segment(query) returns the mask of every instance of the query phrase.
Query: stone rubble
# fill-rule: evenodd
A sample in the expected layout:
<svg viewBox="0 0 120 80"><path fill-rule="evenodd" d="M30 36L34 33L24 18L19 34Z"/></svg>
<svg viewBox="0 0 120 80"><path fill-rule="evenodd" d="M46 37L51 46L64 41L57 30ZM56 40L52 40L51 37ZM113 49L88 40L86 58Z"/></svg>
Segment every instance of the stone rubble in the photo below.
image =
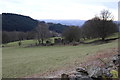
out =
<svg viewBox="0 0 120 80"><path fill-rule="evenodd" d="M101 80L106 79L106 80L108 79L106 78L110 78L110 79L107 80L112 80L111 78L119 78L118 77L118 70L120 59L119 60L120 55L119 54L115 55L111 58L110 57L110 61L106 63L105 64L103 60L104 66L94 66L96 65L89 66L89 68L88 69L81 67L76 68L76 70L74 74L75 75L70 76L72 75L68 75L71 80L75 80L73 79L78 80Z"/></svg>

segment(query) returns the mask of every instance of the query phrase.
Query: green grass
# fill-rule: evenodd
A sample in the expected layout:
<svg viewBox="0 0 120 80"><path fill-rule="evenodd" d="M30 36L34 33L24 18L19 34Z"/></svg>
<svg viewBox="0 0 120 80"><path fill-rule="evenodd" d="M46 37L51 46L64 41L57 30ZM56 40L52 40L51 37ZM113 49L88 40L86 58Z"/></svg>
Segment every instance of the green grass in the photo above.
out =
<svg viewBox="0 0 120 80"><path fill-rule="evenodd" d="M110 36L106 37L106 39L111 39L120 37L117 35L120 33L115 33ZM100 40L100 38L93 38L95 39L91 39L81 40L87 43L92 42L98 40Z"/></svg>
<svg viewBox="0 0 120 80"><path fill-rule="evenodd" d="M2 60L3 62L2 67L3 65L2 70L3 78L11 78L22 77L35 74L46 72L52 70L59 68L64 68L70 66L75 65L75 61L77 60L79 62L83 61L85 58L83 57L88 56L94 54L98 51L103 50L110 48L113 48L118 46L118 45L117 41L112 41L114 42L98 45L84 44L84 45L82 44L78 46L60 46L38 47L25 48L16 46L16 47L7 47L3 48L2 53ZM9 43L9 46L17 45L16 44L16 42L12 43ZM24 43L26 44L33 41L34 44L34 42L35 41L31 40ZM88 54L90 55L85 55Z"/></svg>
<svg viewBox="0 0 120 80"><path fill-rule="evenodd" d="M109 39L114 38L118 38L120 33L114 33L114 34L106 38Z"/></svg>
<svg viewBox="0 0 120 80"><path fill-rule="evenodd" d="M86 43L92 42L100 39L96 38L94 39L90 39L82 40Z"/></svg>
<svg viewBox="0 0 120 80"><path fill-rule="evenodd" d="M21 43L22 41L22 46L31 45L29 44L34 44L38 41L34 40L22 40ZM11 42L6 44L2 44L6 47L14 47L19 46L18 43L20 41L15 41L17 42Z"/></svg>
<svg viewBox="0 0 120 80"><path fill-rule="evenodd" d="M22 41L22 46L26 46L31 44L34 45L39 42L36 40L22 40L21 43ZM6 44L2 44L6 47L14 47L19 46L18 43L20 41L15 41L17 42L11 42ZM52 43L54 43L54 39L62 38L60 37L53 37L48 39L47 38L44 42L45 44L47 40L51 42Z"/></svg>
<svg viewBox="0 0 120 80"><path fill-rule="evenodd" d="M36 40L22 40L21 43L22 41L22 46L27 46L31 44L34 45L39 42ZM20 41L15 41L17 42L11 42L6 44L2 44L6 47L14 47L19 46L18 43ZM101 40L97 38L93 39L80 40L86 43L92 42L97 40ZM45 44L47 40L51 42L52 43L54 43L54 39L62 38L60 37L53 37L48 39L47 38L44 42ZM118 37L118 33L115 33L110 36L105 39L119 38Z"/></svg>

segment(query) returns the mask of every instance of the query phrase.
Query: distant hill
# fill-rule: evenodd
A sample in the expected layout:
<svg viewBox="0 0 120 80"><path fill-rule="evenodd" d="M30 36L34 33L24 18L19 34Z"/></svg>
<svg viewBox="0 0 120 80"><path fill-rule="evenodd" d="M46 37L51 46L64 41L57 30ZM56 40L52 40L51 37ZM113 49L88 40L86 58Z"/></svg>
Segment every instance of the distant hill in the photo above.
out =
<svg viewBox="0 0 120 80"><path fill-rule="evenodd" d="M56 23L59 23L64 25L73 26L71 25L76 26L82 26L84 24L85 20L58 20L46 19L42 19L40 20L44 21L48 23L49 22L58 24Z"/></svg>
<svg viewBox="0 0 120 80"><path fill-rule="evenodd" d="M65 29L69 27L70 26L60 24L58 23L54 24L56 23L47 23L49 26L49 30L59 33L62 33Z"/></svg>
<svg viewBox="0 0 120 80"><path fill-rule="evenodd" d="M38 20L32 19L31 17L17 14L9 13L2 13L2 30L5 31L23 31L24 32L33 30L37 25L38 24ZM66 27L68 27L68 26L60 24L50 23L48 23L49 27L49 30L54 31L59 33L63 33L62 32ZM42 19L41 21L43 21Z"/></svg>
<svg viewBox="0 0 120 80"><path fill-rule="evenodd" d="M21 15L17 14L9 13L2 13L2 30L7 31L22 31L27 32L25 31L30 31L36 27L37 26L38 20L36 20L28 16ZM72 25L76 26L80 26L80 27L84 24L85 20L56 20L46 19L43 19L39 20L40 21L45 21L49 26L49 30L54 31L60 33L62 33L64 29ZM116 25L118 22L119 21L115 21Z"/></svg>
<svg viewBox="0 0 120 80"><path fill-rule="evenodd" d="M6 13L2 13L2 30L9 31L29 31L36 27L38 22L39 21L35 20L28 16L18 15L20 14Z"/></svg>
<svg viewBox="0 0 120 80"><path fill-rule="evenodd" d="M46 22L47 23L52 23L66 25L71 26L74 25L72 26L77 26L81 27L87 20L59 20L47 19L40 19L41 22L41 20ZM119 24L120 24L120 21L114 21L114 23Z"/></svg>

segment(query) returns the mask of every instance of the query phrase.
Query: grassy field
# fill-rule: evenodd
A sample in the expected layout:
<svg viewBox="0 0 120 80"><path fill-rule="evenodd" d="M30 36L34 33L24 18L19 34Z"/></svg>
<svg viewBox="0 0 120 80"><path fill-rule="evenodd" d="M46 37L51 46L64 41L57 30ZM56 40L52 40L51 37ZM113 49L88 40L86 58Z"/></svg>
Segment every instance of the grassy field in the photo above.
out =
<svg viewBox="0 0 120 80"><path fill-rule="evenodd" d="M3 78L11 78L22 77L35 74L41 73L56 69L64 67L68 67L70 65L75 65L75 61L77 60L79 62L83 61L85 58L83 57L88 56L94 54L98 51L103 50L110 48L114 48L118 46L118 42L117 41L113 41L110 43L96 45L90 44L83 44L76 46L52 46L46 47L48 46L40 47L33 47L29 48L19 47L16 42L7 44L10 47L4 47L2 51L3 65L2 63L3 67L2 68ZM32 42L32 40L28 41L27 42L23 44L28 44ZM34 41L33 42L34 44ZM15 46L16 45L18 46Z"/></svg>
<svg viewBox="0 0 120 80"><path fill-rule="evenodd" d="M33 40L22 40L21 43L22 41L22 46L27 46L31 44L34 45L39 42L35 39ZM8 47L14 47L19 46L18 43L20 41L15 41L17 42L11 42L6 44L2 44L3 46ZM54 43L54 39L62 38L60 37L52 37L54 38L47 39L43 42L46 43L46 41L51 41L49 42Z"/></svg>
<svg viewBox="0 0 120 80"><path fill-rule="evenodd" d="M117 38L119 37L119 33L115 33L111 35L112 36L106 37L106 39L110 39ZM91 39L81 40L87 43L92 42L98 40L100 40L100 38L93 38L95 39Z"/></svg>

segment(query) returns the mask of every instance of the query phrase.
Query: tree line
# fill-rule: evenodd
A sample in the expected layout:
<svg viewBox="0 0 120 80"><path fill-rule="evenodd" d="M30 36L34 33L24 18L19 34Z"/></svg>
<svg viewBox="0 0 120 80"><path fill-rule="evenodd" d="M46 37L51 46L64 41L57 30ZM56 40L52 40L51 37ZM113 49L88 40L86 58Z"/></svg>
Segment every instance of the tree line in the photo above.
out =
<svg viewBox="0 0 120 80"><path fill-rule="evenodd" d="M44 44L44 40L51 37L61 36L64 40L64 42L70 43L73 42L80 42L80 39L86 39L99 38L104 41L106 38L107 37L113 34L114 33L118 32L118 26L113 22L113 18L111 14L108 10L105 10L101 11L101 12L99 16L95 16L95 17L85 22L83 26L82 27L74 26L64 27L64 31L63 29L62 32L58 33L57 31L52 31L49 29L49 26L53 25L55 26L54 24L50 23L48 24L43 21L44 22L39 21L37 24L37 26L30 31L25 32L17 31L7 32L9 31L3 31L2 34L2 43L6 43L11 42L24 40L35 39L38 41L38 44ZM58 25L60 25L59 23ZM55 29L57 30L57 28Z"/></svg>
<svg viewBox="0 0 120 80"><path fill-rule="evenodd" d="M113 22L113 17L111 13L107 10L103 10L103 12L102 10L99 16L95 16L95 17L85 22L83 26L81 28L77 27L74 26L70 27L63 32L63 36L66 40L70 42L75 42L73 41L78 42L79 42L80 38L85 39L99 38L103 41L105 41L106 37L107 37L113 34L114 33L118 32L119 31L118 26L118 25Z"/></svg>
<svg viewBox="0 0 120 80"><path fill-rule="evenodd" d="M34 30L26 32L17 31L13 31L7 32L9 31L2 31L2 41L0 41L4 44L8 44L6 43L18 41L21 42L23 40L37 40L39 45L40 44L42 43L43 45L43 41L47 38L52 37L57 37L61 34L52 31L48 31L50 30L44 27L42 27L39 25L41 27L36 27Z"/></svg>

